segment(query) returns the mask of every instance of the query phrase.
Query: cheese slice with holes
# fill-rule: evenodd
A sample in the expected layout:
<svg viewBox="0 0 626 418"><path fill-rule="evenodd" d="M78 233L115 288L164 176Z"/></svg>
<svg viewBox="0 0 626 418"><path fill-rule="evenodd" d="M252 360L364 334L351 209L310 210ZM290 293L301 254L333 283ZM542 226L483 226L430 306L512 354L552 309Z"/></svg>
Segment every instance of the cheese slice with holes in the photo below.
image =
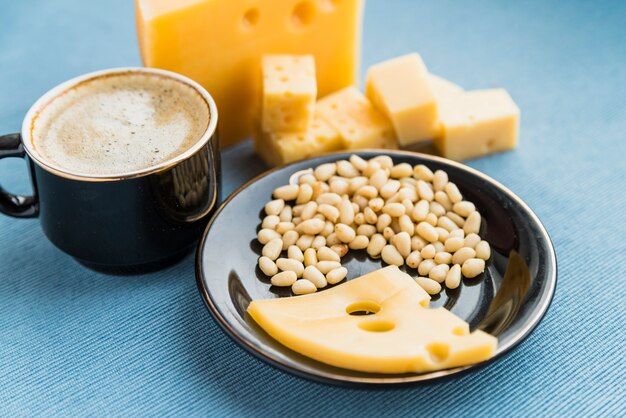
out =
<svg viewBox="0 0 626 418"><path fill-rule="evenodd" d="M393 128L384 115L377 111L366 97L355 86L351 86L319 99L316 105L316 110L322 118L338 131L346 149L357 149L372 148L393 149L397 148L396 140Z"/></svg>
<svg viewBox="0 0 626 418"><path fill-rule="evenodd" d="M440 118L442 130L439 136L434 141L434 145L444 157L456 160L465 160L516 148L518 141L520 110L505 89L489 89L483 90L469 91L443 99L439 104Z"/></svg>
<svg viewBox="0 0 626 418"><path fill-rule="evenodd" d="M294 297L252 301L248 308L249 315L272 337L294 351L329 365L358 371L389 374L432 371L471 364L486 360L494 355L497 345L496 338L481 331L469 332L468 324L444 308L428 309L430 297L411 277L394 266L389 266L319 293ZM372 313L368 315L354 315L363 312Z"/></svg>
<svg viewBox="0 0 626 418"><path fill-rule="evenodd" d="M262 127L265 132L301 132L306 131L313 119L315 101L317 94L317 87L315 75L315 63L312 55L264 55L262 59L263 88L262 95Z"/></svg>

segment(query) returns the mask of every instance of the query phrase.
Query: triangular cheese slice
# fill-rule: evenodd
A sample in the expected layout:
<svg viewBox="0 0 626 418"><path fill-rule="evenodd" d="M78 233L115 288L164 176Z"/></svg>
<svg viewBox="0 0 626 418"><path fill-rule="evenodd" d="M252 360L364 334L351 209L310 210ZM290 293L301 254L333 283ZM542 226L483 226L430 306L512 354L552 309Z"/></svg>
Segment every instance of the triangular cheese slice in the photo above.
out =
<svg viewBox="0 0 626 418"><path fill-rule="evenodd" d="M470 334L468 324L444 308L428 309L430 296L409 276L394 266L389 266L319 293L294 297L252 301L248 308L248 313L266 332L278 341L296 352L330 365L359 371L379 373L402 373L431 371L466 365L486 360L494 355L497 345L496 338L479 330ZM375 312L367 315L353 315L363 311Z"/></svg>

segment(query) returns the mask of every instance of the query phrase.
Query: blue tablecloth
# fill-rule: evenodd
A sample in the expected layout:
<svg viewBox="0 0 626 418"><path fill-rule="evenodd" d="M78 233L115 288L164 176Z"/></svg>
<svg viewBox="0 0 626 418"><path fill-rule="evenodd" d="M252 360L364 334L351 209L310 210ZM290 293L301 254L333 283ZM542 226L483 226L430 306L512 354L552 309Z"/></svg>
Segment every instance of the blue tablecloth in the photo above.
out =
<svg viewBox="0 0 626 418"><path fill-rule="evenodd" d="M413 51L420 52L431 70L468 88L506 87L523 111L520 149L469 163L508 186L534 209L554 239L559 265L559 283L553 304L541 325L517 351L484 369L445 383L393 390L351 390L311 383L280 372L250 357L231 342L211 319L196 290L192 257L162 272L136 277L107 276L88 271L47 242L36 220L18 220L0 216L0 416L35 415L195 415L302 416L315 415L536 416L625 415L626 231L626 2L458 1L370 0L364 23L363 69L380 60ZM133 6L130 0L85 1L71 0L0 0L0 133L16 132L29 105L50 87L75 75L102 68L140 64L135 37ZM262 168L247 143L224 152L225 190L227 194ZM6 159L0 163L0 183L11 191L29 192L24 162Z"/></svg>

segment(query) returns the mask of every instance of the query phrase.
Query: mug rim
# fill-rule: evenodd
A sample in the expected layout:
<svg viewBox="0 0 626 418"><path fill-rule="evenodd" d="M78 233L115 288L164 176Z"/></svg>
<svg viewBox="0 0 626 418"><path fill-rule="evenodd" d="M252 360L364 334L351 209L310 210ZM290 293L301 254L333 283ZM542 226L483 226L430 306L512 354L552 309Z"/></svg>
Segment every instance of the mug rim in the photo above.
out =
<svg viewBox="0 0 626 418"><path fill-rule="evenodd" d="M28 111L22 123L21 134L23 146L30 159L40 167L56 175L75 180L97 182L122 180L144 176L169 169L194 155L214 137L217 129L218 111L214 100L208 91L198 83L191 79L178 73L162 69L130 66L132 67L118 67L90 72L70 79L55 86L38 98ZM119 174L89 174L78 171L66 169L49 161L36 151L33 144L33 122L50 102L64 92L83 82L109 75L122 74L134 74L154 74L174 79L187 85L199 93L207 105L209 113L209 121L201 137L186 151L160 163L141 169L129 171Z"/></svg>

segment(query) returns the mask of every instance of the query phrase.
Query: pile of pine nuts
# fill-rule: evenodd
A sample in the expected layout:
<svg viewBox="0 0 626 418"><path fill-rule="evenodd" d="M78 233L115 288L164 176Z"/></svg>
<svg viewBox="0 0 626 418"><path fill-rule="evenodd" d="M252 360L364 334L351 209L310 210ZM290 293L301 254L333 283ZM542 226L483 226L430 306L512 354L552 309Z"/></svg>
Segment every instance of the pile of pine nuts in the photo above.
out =
<svg viewBox="0 0 626 418"><path fill-rule="evenodd" d="M367 160L353 154L349 159L320 165L311 172L300 176L297 184L284 185L273 191L273 200L265 205L265 216L257 237L263 248L258 264L262 272L271 278L271 285L289 287L295 295L311 293L344 280L348 272L339 261L350 250L365 250L373 258L381 258L385 263L400 266L404 265L417 270L416 282L430 294L440 293L443 284L450 289L458 288L462 277L473 278L485 271L485 261L490 258L491 250L489 244L480 238L481 216L473 203L464 200L457 186L448 180L447 172L440 170L433 172L424 165L394 164L391 157L383 155Z"/></svg>

